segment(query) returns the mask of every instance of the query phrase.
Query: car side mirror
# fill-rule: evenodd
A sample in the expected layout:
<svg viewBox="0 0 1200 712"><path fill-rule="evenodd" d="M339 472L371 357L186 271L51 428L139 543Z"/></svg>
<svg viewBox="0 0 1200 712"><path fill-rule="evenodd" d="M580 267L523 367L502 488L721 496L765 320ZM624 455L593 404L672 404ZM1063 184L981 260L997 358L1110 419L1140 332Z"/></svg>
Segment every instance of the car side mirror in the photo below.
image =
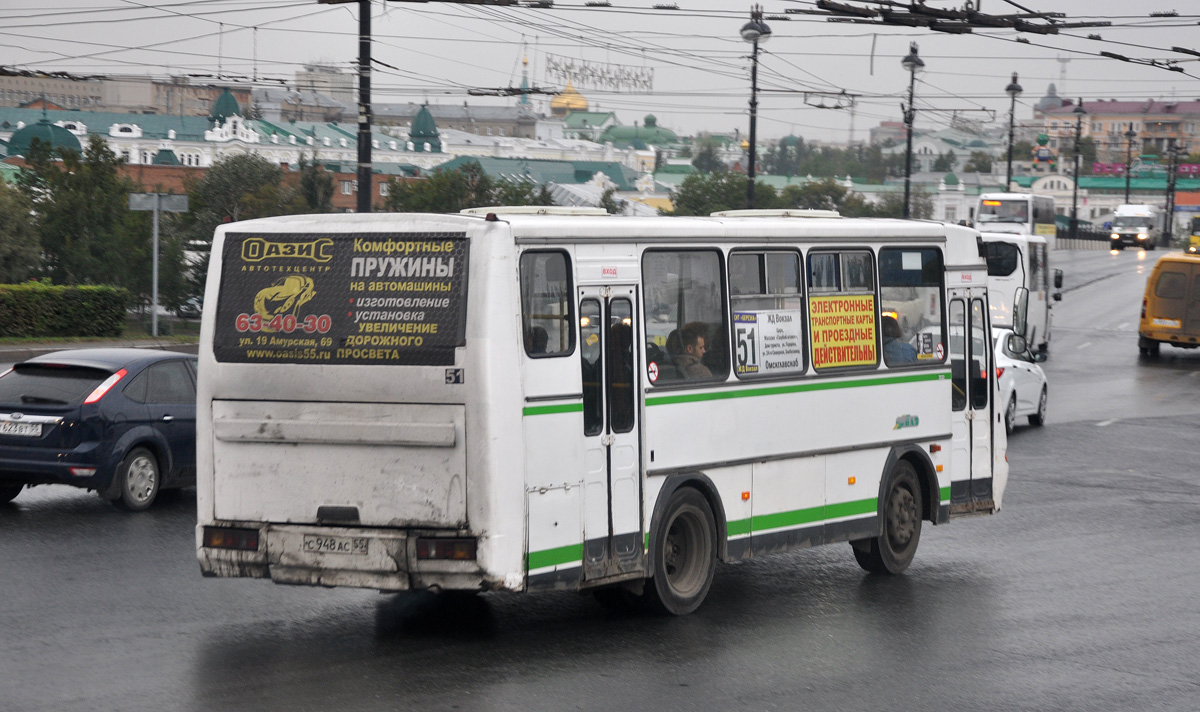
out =
<svg viewBox="0 0 1200 712"><path fill-rule="evenodd" d="M1043 352L1032 353L1032 361L1035 363L1044 363L1047 359L1047 354Z"/></svg>
<svg viewBox="0 0 1200 712"><path fill-rule="evenodd" d="M1057 289L1061 289L1063 284L1063 273L1061 269L1054 269L1054 287Z"/></svg>
<svg viewBox="0 0 1200 712"><path fill-rule="evenodd" d="M1008 350L1014 353L1019 354L1024 353L1027 348L1027 342L1024 337L1014 333L1009 335Z"/></svg>
<svg viewBox="0 0 1200 712"><path fill-rule="evenodd" d="M1053 295L1053 300L1057 302L1061 301L1062 299L1062 293L1060 292L1055 292Z"/></svg>

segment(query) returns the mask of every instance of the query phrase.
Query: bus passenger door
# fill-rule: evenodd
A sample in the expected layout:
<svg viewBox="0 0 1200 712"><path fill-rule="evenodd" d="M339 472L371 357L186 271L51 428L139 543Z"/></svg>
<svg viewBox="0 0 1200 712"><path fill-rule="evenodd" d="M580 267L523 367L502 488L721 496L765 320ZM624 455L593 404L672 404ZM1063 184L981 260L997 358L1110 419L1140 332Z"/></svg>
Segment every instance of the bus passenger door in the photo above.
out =
<svg viewBox="0 0 1200 712"><path fill-rule="evenodd" d="M641 571L643 558L641 508L640 441L638 422L638 369L635 364L636 290L634 286L580 288L581 347L580 352L583 385L585 464L584 497L584 541L583 574L586 582Z"/></svg>
<svg viewBox="0 0 1200 712"><path fill-rule="evenodd" d="M992 406L991 399L994 375L990 333L986 315L986 294L980 289L951 289L949 307L950 358L952 389L951 515L990 511L993 507L991 468L992 435Z"/></svg>

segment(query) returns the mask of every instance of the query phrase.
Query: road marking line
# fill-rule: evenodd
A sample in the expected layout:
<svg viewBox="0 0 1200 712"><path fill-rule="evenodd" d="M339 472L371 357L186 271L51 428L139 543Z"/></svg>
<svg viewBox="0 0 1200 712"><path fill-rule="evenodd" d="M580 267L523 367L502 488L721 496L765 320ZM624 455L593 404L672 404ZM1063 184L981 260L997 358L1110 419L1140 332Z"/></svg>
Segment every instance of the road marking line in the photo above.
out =
<svg viewBox="0 0 1200 712"><path fill-rule="evenodd" d="M1112 423L1117 422L1116 419L1112 419L1103 421L1096 423L1097 427L1105 427L1112 424Z"/></svg>
<svg viewBox="0 0 1200 712"><path fill-rule="evenodd" d="M1077 346L1077 349L1083 349L1088 347L1091 346L1091 342L1086 342Z"/></svg>
<svg viewBox="0 0 1200 712"><path fill-rule="evenodd" d="M1115 327L1119 330L1123 330L1129 326L1129 322L1124 322Z"/></svg>

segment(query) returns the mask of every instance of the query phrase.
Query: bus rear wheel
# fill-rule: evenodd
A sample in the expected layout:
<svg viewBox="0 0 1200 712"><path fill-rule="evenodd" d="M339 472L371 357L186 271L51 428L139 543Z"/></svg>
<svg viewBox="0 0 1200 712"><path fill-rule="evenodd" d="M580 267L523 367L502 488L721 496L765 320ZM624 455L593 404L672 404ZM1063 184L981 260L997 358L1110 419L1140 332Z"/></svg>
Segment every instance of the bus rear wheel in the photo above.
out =
<svg viewBox="0 0 1200 712"><path fill-rule="evenodd" d="M883 533L875 538L851 542L856 560L862 568L869 572L879 574L898 574L906 570L914 557L920 537L923 515L921 492L915 469L908 461L900 460L895 465L890 474L883 507Z"/></svg>
<svg viewBox="0 0 1200 712"><path fill-rule="evenodd" d="M715 520L708 502L700 492L690 487L681 487L671 495L660 523L652 535L651 546L654 561L652 575L646 588L645 601L651 608L674 615L686 615L699 607L709 591L715 570L717 547L717 536Z"/></svg>

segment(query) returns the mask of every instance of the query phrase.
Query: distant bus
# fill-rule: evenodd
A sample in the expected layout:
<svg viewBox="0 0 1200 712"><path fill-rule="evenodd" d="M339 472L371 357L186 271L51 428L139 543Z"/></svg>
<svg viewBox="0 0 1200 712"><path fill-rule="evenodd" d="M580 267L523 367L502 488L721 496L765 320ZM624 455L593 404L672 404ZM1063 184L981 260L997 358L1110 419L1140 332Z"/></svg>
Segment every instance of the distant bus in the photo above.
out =
<svg viewBox="0 0 1200 712"><path fill-rule="evenodd" d="M981 231L1008 232L1029 235L1040 235L1046 237L1048 249L1054 250L1056 232L1054 199L1049 196L1024 193L986 193L981 195L976 216L976 224Z"/></svg>
<svg viewBox="0 0 1200 712"><path fill-rule="evenodd" d="M1019 289L1024 288L1028 293L1027 316L1027 340L1031 348L1044 352L1048 351L1052 324L1051 284L1047 240L1044 236L1008 233L982 232L981 236L988 266L989 304L993 326L1012 328ZM1053 284L1055 289L1062 289L1062 271L1055 268ZM1053 301L1061 300L1061 293L1054 292Z"/></svg>
<svg viewBox="0 0 1200 712"><path fill-rule="evenodd" d="M267 578L281 584L476 591L594 590L603 599L634 597L673 614L692 612L708 593L717 563L841 541L867 571L897 574L913 561L923 525L1000 510L1008 474L1005 427L997 399L986 273L975 229L931 222L786 216L686 218L524 214L493 208L466 215L390 214L292 216L223 224L214 237L202 320L198 390L197 555L206 576ZM907 333L882 306L914 302Z"/></svg>

